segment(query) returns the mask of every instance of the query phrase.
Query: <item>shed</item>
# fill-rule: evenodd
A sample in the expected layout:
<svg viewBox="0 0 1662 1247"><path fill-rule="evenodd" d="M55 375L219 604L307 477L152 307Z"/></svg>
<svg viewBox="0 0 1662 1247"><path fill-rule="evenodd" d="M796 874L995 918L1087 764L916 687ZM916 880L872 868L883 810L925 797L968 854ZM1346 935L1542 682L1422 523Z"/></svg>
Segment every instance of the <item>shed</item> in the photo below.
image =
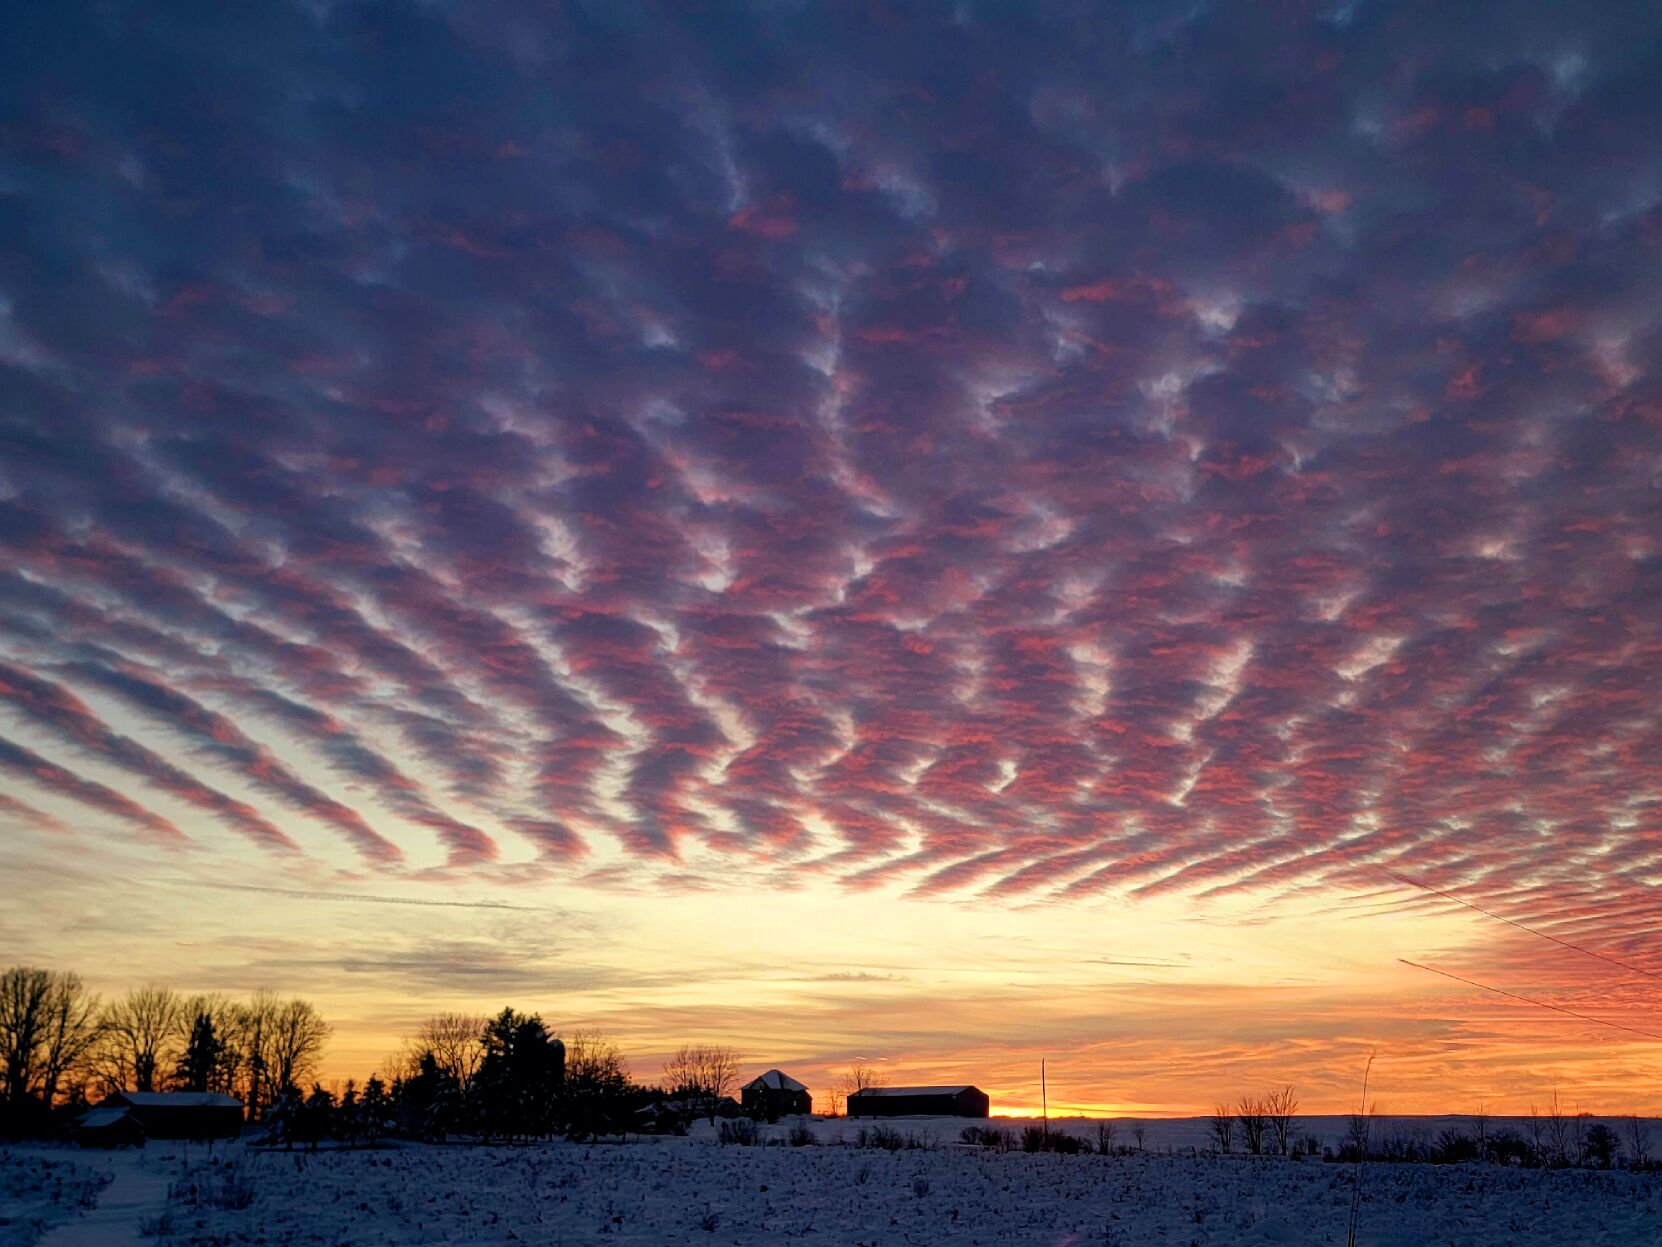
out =
<svg viewBox="0 0 1662 1247"><path fill-rule="evenodd" d="M987 1118L990 1114L990 1101L988 1095L972 1085L931 1086L866 1088L850 1095L846 1103L849 1117L944 1116Z"/></svg>
<svg viewBox="0 0 1662 1247"><path fill-rule="evenodd" d="M74 1123L74 1137L81 1146L108 1148L127 1146L144 1146L146 1135L138 1120L127 1107L100 1107L87 1110Z"/></svg>
<svg viewBox="0 0 1662 1247"><path fill-rule="evenodd" d="M741 1088L741 1103L745 1112L753 1116L763 1116L770 1120L789 1115L806 1115L812 1113L812 1097L804 1084L777 1069L770 1069Z"/></svg>
<svg viewBox="0 0 1662 1247"><path fill-rule="evenodd" d="M151 1140L192 1140L235 1139L241 1134L244 1117L243 1103L230 1095L208 1092L120 1092L106 1098L98 1107L102 1109L122 1108L129 1111Z"/></svg>

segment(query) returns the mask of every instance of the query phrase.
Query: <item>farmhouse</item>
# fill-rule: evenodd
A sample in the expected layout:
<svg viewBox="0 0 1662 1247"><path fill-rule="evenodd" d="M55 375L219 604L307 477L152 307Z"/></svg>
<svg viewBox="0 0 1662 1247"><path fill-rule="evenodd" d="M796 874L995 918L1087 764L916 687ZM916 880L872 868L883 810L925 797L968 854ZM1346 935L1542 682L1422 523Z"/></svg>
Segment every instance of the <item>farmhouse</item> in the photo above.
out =
<svg viewBox="0 0 1662 1247"><path fill-rule="evenodd" d="M141 1128L144 1136L154 1140L191 1140L234 1139L240 1135L244 1118L243 1103L232 1096L216 1093L180 1092L151 1093L139 1092L119 1092L108 1097L98 1106L99 1110L125 1109Z"/></svg>
<svg viewBox="0 0 1662 1247"><path fill-rule="evenodd" d="M782 1116L812 1114L812 1098L805 1085L777 1069L770 1069L740 1089L742 1109L748 1114L774 1120Z"/></svg>
<svg viewBox="0 0 1662 1247"><path fill-rule="evenodd" d="M927 1086L868 1088L851 1094L847 1101L847 1112L850 1117L946 1116L987 1118L990 1113L990 1100L986 1093L971 1085Z"/></svg>

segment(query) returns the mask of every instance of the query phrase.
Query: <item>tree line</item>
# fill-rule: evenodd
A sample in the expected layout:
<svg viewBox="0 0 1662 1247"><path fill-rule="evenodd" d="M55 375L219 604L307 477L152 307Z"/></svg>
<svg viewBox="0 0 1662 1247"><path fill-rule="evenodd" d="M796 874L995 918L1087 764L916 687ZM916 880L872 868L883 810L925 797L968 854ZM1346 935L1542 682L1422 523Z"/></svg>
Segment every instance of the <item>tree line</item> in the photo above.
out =
<svg viewBox="0 0 1662 1247"><path fill-rule="evenodd" d="M227 1093L242 1100L254 1121L314 1075L330 1029L310 1002L261 990L243 1001L216 994L186 996L162 986L145 985L107 1002L88 990L77 974L16 965L0 973L0 1063L5 1071L0 1126L10 1134L36 1133L49 1126L55 1109L73 1111L114 1092L174 1090Z"/></svg>

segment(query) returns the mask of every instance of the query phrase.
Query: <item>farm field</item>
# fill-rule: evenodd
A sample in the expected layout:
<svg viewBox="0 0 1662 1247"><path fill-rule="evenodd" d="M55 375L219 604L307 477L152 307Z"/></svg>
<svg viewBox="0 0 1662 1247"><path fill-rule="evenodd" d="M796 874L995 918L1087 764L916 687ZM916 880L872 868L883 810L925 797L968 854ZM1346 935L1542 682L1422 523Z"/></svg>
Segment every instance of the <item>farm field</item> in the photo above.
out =
<svg viewBox="0 0 1662 1247"><path fill-rule="evenodd" d="M845 1123L830 1123L817 1146L721 1146L706 1135L591 1145L558 1143L511 1148L453 1145L310 1153L222 1147L218 1156L124 1153L106 1161L171 1177L174 1196L147 1218L148 1242L209 1247L249 1244L264 1247L413 1247L418 1244L767 1244L805 1242L841 1247L899 1244L1190 1245L1343 1243L1351 1197L1351 1169L1321 1162L1155 1153L1103 1157L989 1152L953 1146L960 1122L913 1122L938 1133L937 1147L893 1152L848 1146ZM1522 1170L1490 1166L1370 1165L1365 1173L1359 1242L1384 1247L1655 1243L1662 1220L1662 1174ZM72 1223L53 1241L74 1242Z"/></svg>

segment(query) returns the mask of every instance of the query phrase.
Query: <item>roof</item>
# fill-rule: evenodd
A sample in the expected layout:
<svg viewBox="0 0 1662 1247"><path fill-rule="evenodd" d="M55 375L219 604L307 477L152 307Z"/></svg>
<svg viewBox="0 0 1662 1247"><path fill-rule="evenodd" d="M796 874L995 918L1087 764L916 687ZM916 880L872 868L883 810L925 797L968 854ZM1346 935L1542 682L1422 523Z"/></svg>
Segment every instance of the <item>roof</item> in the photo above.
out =
<svg viewBox="0 0 1662 1247"><path fill-rule="evenodd" d="M240 1111L243 1107L242 1102L229 1094L206 1092L120 1092L109 1097L104 1103L142 1108L233 1108Z"/></svg>
<svg viewBox="0 0 1662 1247"><path fill-rule="evenodd" d="M106 1128L132 1118L127 1108L121 1107L105 1108L101 1107L88 1110L76 1121L79 1129L95 1129Z"/></svg>
<svg viewBox="0 0 1662 1247"><path fill-rule="evenodd" d="M771 1069L745 1085L745 1090L764 1089L798 1092L807 1090L806 1085L776 1069Z"/></svg>
<svg viewBox="0 0 1662 1247"><path fill-rule="evenodd" d="M965 1085L894 1087L869 1087L853 1093L858 1096L875 1097L925 1096L947 1096L956 1095L966 1091L975 1091L979 1089L967 1084Z"/></svg>

